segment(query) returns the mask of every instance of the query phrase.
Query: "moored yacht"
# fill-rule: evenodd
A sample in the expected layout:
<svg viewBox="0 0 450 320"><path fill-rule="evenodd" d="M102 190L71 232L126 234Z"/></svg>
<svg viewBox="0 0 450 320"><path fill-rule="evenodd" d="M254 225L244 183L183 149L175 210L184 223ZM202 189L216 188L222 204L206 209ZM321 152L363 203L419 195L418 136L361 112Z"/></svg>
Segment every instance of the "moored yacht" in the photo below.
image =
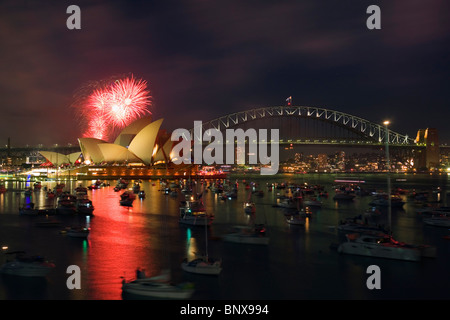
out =
<svg viewBox="0 0 450 320"><path fill-rule="evenodd" d="M61 231L61 233L66 234L71 237L78 238L88 238L88 237L90 233L90 228L84 227L68 227Z"/></svg>
<svg viewBox="0 0 450 320"><path fill-rule="evenodd" d="M147 278L140 278L130 281L122 280L122 294L130 294L142 297L166 299L187 299L191 297L194 292L194 285L191 283L174 284L170 282L170 278L165 275Z"/></svg>
<svg viewBox="0 0 450 320"><path fill-rule="evenodd" d="M389 199L387 194L379 194L374 197L374 198L369 204L369 205L376 206L389 206ZM391 207L396 208L402 207L405 203L400 196L396 195L391 195Z"/></svg>
<svg viewBox="0 0 450 320"><path fill-rule="evenodd" d="M259 224L252 226L234 226L233 231L223 236L224 241L237 243L252 244L264 245L268 245L269 241L269 237L266 234L266 230L264 225Z"/></svg>
<svg viewBox="0 0 450 320"><path fill-rule="evenodd" d="M70 214L75 214L76 212L76 200L77 200L76 196L69 194L64 194L59 197L57 206L56 211L57 214L61 214L65 215Z"/></svg>
<svg viewBox="0 0 450 320"><path fill-rule="evenodd" d="M322 206L322 202L316 197L308 197L303 200L303 205L306 206L320 207Z"/></svg>
<svg viewBox="0 0 450 320"><path fill-rule="evenodd" d="M423 222L428 225L442 227L450 227L450 216L444 215L436 215L434 216L428 217L423 219Z"/></svg>
<svg viewBox="0 0 450 320"><path fill-rule="evenodd" d="M125 191L120 196L119 204L122 206L132 206L133 202L134 201L136 197L134 193L133 192Z"/></svg>
<svg viewBox="0 0 450 320"><path fill-rule="evenodd" d="M208 214L207 213L203 204L201 200L187 200L183 201L179 208L180 212L179 222L183 224L195 226L203 226L211 224L213 220L213 216Z"/></svg>
<svg viewBox="0 0 450 320"><path fill-rule="evenodd" d="M255 213L256 211L255 203L253 202L245 202L244 205L244 209L245 213L250 214Z"/></svg>
<svg viewBox="0 0 450 320"><path fill-rule="evenodd" d="M209 215L205 212L187 211L181 211L180 209L180 212L179 223L194 226L202 226L209 225L213 222L213 217Z"/></svg>
<svg viewBox="0 0 450 320"><path fill-rule="evenodd" d="M28 257L24 256L24 252L20 251L21 252L11 252L5 254L16 254L15 260L8 261L0 267L0 273L11 275L21 276L26 277L45 277L48 273L54 269L55 265L47 260L40 256L32 256Z"/></svg>
<svg viewBox="0 0 450 320"><path fill-rule="evenodd" d="M338 252L340 253L376 257L409 261L417 261L421 260L421 257L436 257L436 248L429 246L420 246L408 244L396 241L390 236L386 234L346 234L347 242L341 243L338 247Z"/></svg>
<svg viewBox="0 0 450 320"><path fill-rule="evenodd" d="M286 217L286 222L291 225L305 225L306 223L306 218L302 217L298 214L296 215L292 215L287 218Z"/></svg>
<svg viewBox="0 0 450 320"><path fill-rule="evenodd" d="M181 266L183 270L192 273L210 275L219 275L222 270L222 264L221 260L216 260L212 259L207 256L202 256L197 258L190 261L186 259L182 262Z"/></svg>
<svg viewBox="0 0 450 320"><path fill-rule="evenodd" d="M295 200L290 197L281 197L280 199L279 197L278 205L279 207L288 208L296 208L297 206Z"/></svg>
<svg viewBox="0 0 450 320"><path fill-rule="evenodd" d="M82 199L77 199L76 204L76 210L78 214L91 215L93 215L94 207L92 201L86 198L80 198Z"/></svg>

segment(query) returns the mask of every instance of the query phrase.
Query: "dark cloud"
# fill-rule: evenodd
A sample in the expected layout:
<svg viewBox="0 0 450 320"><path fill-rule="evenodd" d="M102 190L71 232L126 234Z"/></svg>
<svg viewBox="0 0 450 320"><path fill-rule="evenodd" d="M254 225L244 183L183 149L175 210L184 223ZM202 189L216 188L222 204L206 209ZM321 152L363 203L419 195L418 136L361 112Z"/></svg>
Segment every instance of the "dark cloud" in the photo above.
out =
<svg viewBox="0 0 450 320"><path fill-rule="evenodd" d="M296 104L320 106L347 112L377 122L388 116L394 119L393 129L413 136L419 128L430 126L439 128L442 139L450 140L450 133L446 128L450 98L448 88L450 23L448 18L449 4L443 0L417 1L276 1L119 1L77 1L82 13L82 30L67 30L66 25L68 1L9 1L0 3L0 100L1 104L0 139L10 138L18 144L74 143L81 134L71 107L74 92L88 81L103 79L115 74L132 73L148 81L153 98L154 117L165 117L164 126L172 129L190 126L194 120L208 120L229 113L254 107L282 104L287 96L292 95ZM382 11L382 30L370 31L366 28L366 8L371 4L378 4Z"/></svg>

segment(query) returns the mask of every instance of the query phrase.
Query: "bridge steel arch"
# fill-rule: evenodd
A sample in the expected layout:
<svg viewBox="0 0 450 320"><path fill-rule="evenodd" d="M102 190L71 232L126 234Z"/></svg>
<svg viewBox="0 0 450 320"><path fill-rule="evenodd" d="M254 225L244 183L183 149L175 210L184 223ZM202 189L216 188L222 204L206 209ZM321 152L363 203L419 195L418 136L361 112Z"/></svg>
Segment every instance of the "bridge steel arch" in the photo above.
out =
<svg viewBox="0 0 450 320"><path fill-rule="evenodd" d="M202 134L209 129L215 129L222 131L229 129L247 122L270 117L284 117L288 116L308 118L316 120L321 120L344 127L351 131L356 132L361 135L373 140L375 144L384 144L386 141L386 130L385 126L378 124L356 116L341 112L324 108L304 106L270 106L237 112L230 114L202 123ZM388 128L388 141L390 145L396 145L411 146L416 145L415 140L405 135L393 131ZM193 136L194 128L190 129L191 136ZM193 137L196 139L201 140L202 137Z"/></svg>

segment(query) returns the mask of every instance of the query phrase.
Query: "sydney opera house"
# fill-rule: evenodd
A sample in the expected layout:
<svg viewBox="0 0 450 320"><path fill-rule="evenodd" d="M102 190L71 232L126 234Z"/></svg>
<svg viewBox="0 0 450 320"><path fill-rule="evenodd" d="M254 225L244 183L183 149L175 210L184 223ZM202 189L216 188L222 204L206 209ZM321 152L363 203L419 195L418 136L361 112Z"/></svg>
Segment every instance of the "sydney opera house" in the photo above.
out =
<svg viewBox="0 0 450 320"><path fill-rule="evenodd" d="M163 119L152 122L150 117L146 117L138 120L129 125L118 135L113 143L109 143L105 141L93 138L78 138L84 162L87 164L93 163L98 164L130 164L128 163L143 164L149 166L161 163L166 163L170 162L170 153L173 143L170 139L170 136L160 129Z"/></svg>
<svg viewBox="0 0 450 320"><path fill-rule="evenodd" d="M94 138L84 137L78 139L81 151L66 155L54 152L46 151L39 152L56 167L67 166L58 173L62 175L76 175L80 178L94 178L141 177L164 176L181 176L192 173L190 167L183 165L174 165L171 161L171 150L175 142L171 141L171 135L161 128L163 119L152 121L151 117L144 117L135 121L123 129L112 143Z"/></svg>

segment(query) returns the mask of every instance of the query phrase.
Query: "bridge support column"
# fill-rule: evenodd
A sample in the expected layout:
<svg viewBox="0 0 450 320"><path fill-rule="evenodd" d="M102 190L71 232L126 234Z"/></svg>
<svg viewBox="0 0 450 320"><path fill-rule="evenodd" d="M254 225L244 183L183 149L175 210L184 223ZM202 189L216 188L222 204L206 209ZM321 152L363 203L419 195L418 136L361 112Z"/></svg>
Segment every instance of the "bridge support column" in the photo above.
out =
<svg viewBox="0 0 450 320"><path fill-rule="evenodd" d="M438 134L437 128L428 128L426 129L419 129L416 140L418 144L425 144L425 150L421 150L417 155L417 157L415 161L416 165L416 169L421 170L425 169L430 170L435 169L439 167L440 153Z"/></svg>

